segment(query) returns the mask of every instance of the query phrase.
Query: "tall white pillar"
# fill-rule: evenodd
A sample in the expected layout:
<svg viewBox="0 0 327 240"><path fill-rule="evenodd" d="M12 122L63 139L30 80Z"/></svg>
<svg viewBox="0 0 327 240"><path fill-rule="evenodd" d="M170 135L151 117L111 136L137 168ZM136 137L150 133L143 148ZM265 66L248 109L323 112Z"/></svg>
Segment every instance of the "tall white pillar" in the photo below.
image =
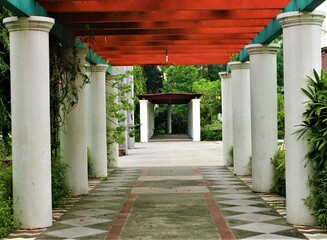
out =
<svg viewBox="0 0 327 240"><path fill-rule="evenodd" d="M87 99L88 103L87 112L88 117L87 118L87 143L89 151L89 155L91 163L91 175L94 177L107 177L107 150L106 117L106 91L105 84L106 72L109 65L103 64L99 64L92 67L92 71L90 83L87 89Z"/></svg>
<svg viewBox="0 0 327 240"><path fill-rule="evenodd" d="M148 138L149 130L148 132L149 122L149 117L148 104L148 100L139 100L140 106L140 139L142 143L148 142Z"/></svg>
<svg viewBox="0 0 327 240"><path fill-rule="evenodd" d="M75 196L89 193L88 192L88 180L87 157L86 126L85 97L84 76L78 75L75 80L75 85L79 88L77 105L66 115L66 120L60 135L61 154L63 161L67 163L69 167L68 166L66 177L66 183L72 190L72 195ZM85 74L85 57L87 53L87 48L77 48L77 56L79 60L81 74Z"/></svg>
<svg viewBox="0 0 327 240"><path fill-rule="evenodd" d="M192 106L192 125L193 131L192 129L193 135L193 141L201 141L201 134L200 117L200 99L193 99L191 100Z"/></svg>
<svg viewBox="0 0 327 240"><path fill-rule="evenodd" d="M131 89L131 90L127 95L129 103L133 105L134 103L134 86L133 67L131 66L127 67L126 66L126 70L131 74L127 77L127 83L130 85ZM129 131L130 133L130 129L128 129L126 130L127 134L127 148L130 149L134 149L135 147L135 138L134 136L130 136ZM134 127L134 110L131 110L127 111L127 126L130 127Z"/></svg>
<svg viewBox="0 0 327 240"><path fill-rule="evenodd" d="M248 62L243 63L241 62L231 62L228 64L231 69L232 81L232 93L233 123L233 139L234 171L235 175L251 175L251 160L250 162L251 154L251 117L250 94L250 74L249 67L250 67Z"/></svg>
<svg viewBox="0 0 327 240"><path fill-rule="evenodd" d="M252 147L252 187L255 192L270 192L273 182L273 169L271 161L277 150L278 135L277 122L277 60L276 55L279 49L279 45L273 44L269 45L254 44L246 46L246 48L250 57L250 79L251 93L251 125Z"/></svg>
<svg viewBox="0 0 327 240"><path fill-rule="evenodd" d="M154 110L155 105L150 102L148 102L148 139L149 139L154 135L155 127L155 108Z"/></svg>
<svg viewBox="0 0 327 240"><path fill-rule="evenodd" d="M167 134L171 134L172 132L172 120L171 115L172 105L169 104L167 108Z"/></svg>
<svg viewBox="0 0 327 240"><path fill-rule="evenodd" d="M289 223L303 225L310 225L315 223L314 218L303 200L307 197L310 191L308 185L308 179L312 173L312 168L308 165L305 167L306 162L305 157L308 151L307 141L302 138L298 139L299 135L293 134L301 127L297 127L303 122L303 114L306 108L305 103L308 99L300 88L307 88L307 76L313 77L313 68L320 74L321 64L321 26L324 19L324 14L319 12L291 12L278 15L278 19L283 29L284 59L284 83L285 105L285 136L286 158L286 198L287 220Z"/></svg>
<svg viewBox="0 0 327 240"><path fill-rule="evenodd" d="M119 144L114 140L113 135L114 137L114 132L118 125L118 121L111 112L110 109L113 106L107 105L107 127L109 128L107 132L107 136L109 141L107 152L108 152L108 158L110 161L110 165L114 167L117 167L119 154ZM112 99L113 99L116 104L118 104L118 90L114 85L115 79L115 75L107 75L106 84L107 100Z"/></svg>
<svg viewBox="0 0 327 240"><path fill-rule="evenodd" d="M219 74L221 79L222 93L222 137L223 157L223 161L225 166L233 166L233 159L229 156L229 152L230 150L233 146L233 123L232 116L233 113L232 108L232 95L231 78L231 74L227 72L220 72Z"/></svg>
<svg viewBox="0 0 327 240"><path fill-rule="evenodd" d="M4 23L10 33L10 58L11 80L11 101L12 135L13 180L14 221L22 228L30 229L47 227L52 225L51 175L50 125L49 78L49 32L54 23L54 19L43 17L32 17L26 18L11 17L4 19Z"/></svg>

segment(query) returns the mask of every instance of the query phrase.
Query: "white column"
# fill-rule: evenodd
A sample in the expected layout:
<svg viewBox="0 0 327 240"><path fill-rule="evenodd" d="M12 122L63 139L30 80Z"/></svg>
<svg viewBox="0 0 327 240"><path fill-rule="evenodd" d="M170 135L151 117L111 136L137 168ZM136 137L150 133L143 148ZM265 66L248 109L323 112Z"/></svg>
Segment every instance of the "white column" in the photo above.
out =
<svg viewBox="0 0 327 240"><path fill-rule="evenodd" d="M84 76L78 75L75 80L75 84L78 88L78 104L65 116L65 124L60 134L60 140L61 154L63 161L67 163L69 167L68 166L66 177L66 183L72 190L72 195L75 196L89 193L88 192L88 180L87 159L86 126L85 97ZM79 59L81 74L85 74L85 57L87 53L87 48L77 48L77 56Z"/></svg>
<svg viewBox="0 0 327 240"><path fill-rule="evenodd" d="M287 216L288 223L303 225L311 225L315 223L314 218L303 200L309 195L308 179L312 173L312 169L308 164L305 168L306 161L305 156L309 150L305 139L298 139L299 135L295 134L303 120L303 114L306 108L305 103L308 99L300 88L307 88L307 76L313 76L313 68L320 74L321 64L321 27L324 17L323 13L317 12L310 13L291 12L278 15L278 18L283 29L284 59L284 82L285 104L285 136L286 158L286 192L287 198L286 202Z"/></svg>
<svg viewBox="0 0 327 240"><path fill-rule="evenodd" d="M92 71L90 83L87 89L87 98L88 102L87 115L88 115L87 120L88 120L87 127L87 143L89 151L89 157L91 161L91 175L94 177L107 177L107 154L106 121L106 91L105 84L106 72L109 65L103 64L99 64L92 67Z"/></svg>
<svg viewBox="0 0 327 240"><path fill-rule="evenodd" d="M251 125L252 147L252 170L253 190L257 192L269 192L273 184L273 169L271 161L277 150L278 135L277 122L277 60L276 55L279 49L279 45L274 44L270 45L253 44L246 47L250 57L250 69L251 105Z"/></svg>
<svg viewBox="0 0 327 240"><path fill-rule="evenodd" d="M221 79L222 93L221 91L222 99L222 135L223 161L225 166L233 166L233 159L230 158L229 153L230 150L233 145L233 126L232 113L233 115L232 107L231 74L227 72L220 72L219 75Z"/></svg>
<svg viewBox="0 0 327 240"><path fill-rule="evenodd" d="M193 131L192 129L193 135L193 141L201 141L201 134L200 117L200 99L193 99L191 100L192 104L192 125Z"/></svg>
<svg viewBox="0 0 327 240"><path fill-rule="evenodd" d="M110 161L110 165L114 167L117 167L119 154L119 143L115 142L113 137L115 129L116 129L118 125L118 121L110 112L110 108L113 106L107 105L107 110L108 108L107 115L107 119L108 135L107 135L110 144L106 147L108 147L107 153L108 151L108 157ZM107 75L106 86L107 95L107 99L114 99L114 100L118 105L118 90L114 85L115 80L115 76L113 75Z"/></svg>
<svg viewBox="0 0 327 240"><path fill-rule="evenodd" d="M11 106L12 128L13 182L14 221L22 228L30 229L47 227L52 225L51 175L50 125L49 79L49 32L54 23L54 19L43 17L32 17L26 18L11 17L4 19L4 23L10 33L10 58L11 80Z"/></svg>
<svg viewBox="0 0 327 240"><path fill-rule="evenodd" d="M192 110L193 106L191 100L188 104L188 124L187 122L188 126L188 132L189 136L193 139L193 116L192 118L193 114L193 108Z"/></svg>
<svg viewBox="0 0 327 240"><path fill-rule="evenodd" d="M172 132L172 122L171 115L172 105L168 105L167 110L167 134L171 134Z"/></svg>
<svg viewBox="0 0 327 240"><path fill-rule="evenodd" d="M130 86L131 87L131 91L127 94L129 103L133 105L134 103L134 82L133 71L133 67L129 66L130 67L126 67L126 70L131 73L130 74L127 78L127 82ZM135 140L134 136L131 136L129 135L130 129L127 129L127 148L130 149L134 149L135 147ZM129 127L133 127L134 125L134 110L129 110L131 111L127 111L127 126Z"/></svg>
<svg viewBox="0 0 327 240"><path fill-rule="evenodd" d="M148 117L149 119L148 104L148 100L139 100L140 106L140 139L142 143L148 142L148 136L149 132L148 131L149 124Z"/></svg>
<svg viewBox="0 0 327 240"><path fill-rule="evenodd" d="M148 103L148 139L149 139L154 135L155 127L155 117L154 104L153 104L149 102Z"/></svg>
<svg viewBox="0 0 327 240"><path fill-rule="evenodd" d="M234 171L235 175L250 175L251 173L250 159L251 155L251 132L250 89L250 78L249 63L235 62L231 62L228 64L231 69L232 79L232 93L233 123L233 127Z"/></svg>

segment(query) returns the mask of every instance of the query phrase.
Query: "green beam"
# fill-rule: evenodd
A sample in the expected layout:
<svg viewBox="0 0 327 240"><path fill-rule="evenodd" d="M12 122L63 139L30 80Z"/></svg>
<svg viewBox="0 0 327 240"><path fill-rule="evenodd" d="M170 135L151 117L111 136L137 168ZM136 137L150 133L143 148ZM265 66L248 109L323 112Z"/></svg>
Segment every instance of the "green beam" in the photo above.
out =
<svg viewBox="0 0 327 240"><path fill-rule="evenodd" d="M5 8L9 10L16 16L22 17L35 16L41 16L48 17L46 10L33 0L0 0L0 5L4 6ZM79 39L60 23L56 21L51 31L52 36L56 38L56 40L63 44L68 41L76 42L78 47L88 48L88 53L86 57L87 61L93 64L106 64L106 62L92 50ZM107 73L111 73L111 67L108 67Z"/></svg>
<svg viewBox="0 0 327 240"><path fill-rule="evenodd" d="M256 44L254 43L268 44L270 43L282 33L282 29L277 19L278 18L274 18L267 26L252 39L248 44ZM301 11L312 11L314 10L326 0L292 0L284 9L282 12ZM243 62L248 60L249 58L248 54L245 48L243 48L238 54L238 60Z"/></svg>

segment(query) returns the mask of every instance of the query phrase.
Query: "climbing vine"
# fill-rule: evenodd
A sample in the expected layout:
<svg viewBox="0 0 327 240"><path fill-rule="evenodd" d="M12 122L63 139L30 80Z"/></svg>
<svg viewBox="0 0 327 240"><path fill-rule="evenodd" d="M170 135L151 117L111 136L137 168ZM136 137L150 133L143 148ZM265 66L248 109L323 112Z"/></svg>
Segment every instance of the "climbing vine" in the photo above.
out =
<svg viewBox="0 0 327 240"><path fill-rule="evenodd" d="M107 120L112 124L107 124L107 142L109 150L108 155L109 162L113 160L111 158L110 160L111 146L114 142L121 144L125 139L124 132L128 129L130 136L134 136L135 126L126 126L122 123L126 120L126 116L123 111L133 111L135 108L134 101L130 101L128 94L132 91L132 87L131 83L127 83L123 80L132 76L132 72L128 71L123 74L118 75L106 82L108 88L113 88L117 90L116 93L111 92L107 94Z"/></svg>

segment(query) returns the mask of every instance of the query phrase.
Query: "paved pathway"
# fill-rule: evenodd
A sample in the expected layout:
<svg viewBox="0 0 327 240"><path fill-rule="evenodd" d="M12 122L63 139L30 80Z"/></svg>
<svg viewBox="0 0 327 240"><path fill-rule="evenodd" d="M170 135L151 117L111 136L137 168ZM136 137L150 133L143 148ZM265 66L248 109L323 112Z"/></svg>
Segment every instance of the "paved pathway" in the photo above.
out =
<svg viewBox="0 0 327 240"><path fill-rule="evenodd" d="M243 182L228 169L222 166L221 153L221 142L169 142L163 141L144 144L136 144L136 149L130 150L129 155L120 158L118 163L119 167L113 170L106 181L99 182L92 182L93 188L88 195L75 197L67 209L55 210L54 215L56 220L53 226L45 230L17 231L9 236L10 239L34 239L38 235L37 239L137 239L154 240L185 239L305 239L304 235L290 225L258 195L253 193L247 184L251 183L251 178L242 178ZM319 233L309 235L310 239L324 239ZM271 200L277 200L274 196L263 196Z"/></svg>
<svg viewBox="0 0 327 240"><path fill-rule="evenodd" d="M37 239L152 239L158 240L163 239L305 239L303 235L286 222L278 213L267 205L259 196L255 194L240 180L236 177L225 167L215 166L217 167L173 167L131 168L117 169L110 175L109 179L96 186L89 195L84 197L65 214L50 228L44 233Z"/></svg>

